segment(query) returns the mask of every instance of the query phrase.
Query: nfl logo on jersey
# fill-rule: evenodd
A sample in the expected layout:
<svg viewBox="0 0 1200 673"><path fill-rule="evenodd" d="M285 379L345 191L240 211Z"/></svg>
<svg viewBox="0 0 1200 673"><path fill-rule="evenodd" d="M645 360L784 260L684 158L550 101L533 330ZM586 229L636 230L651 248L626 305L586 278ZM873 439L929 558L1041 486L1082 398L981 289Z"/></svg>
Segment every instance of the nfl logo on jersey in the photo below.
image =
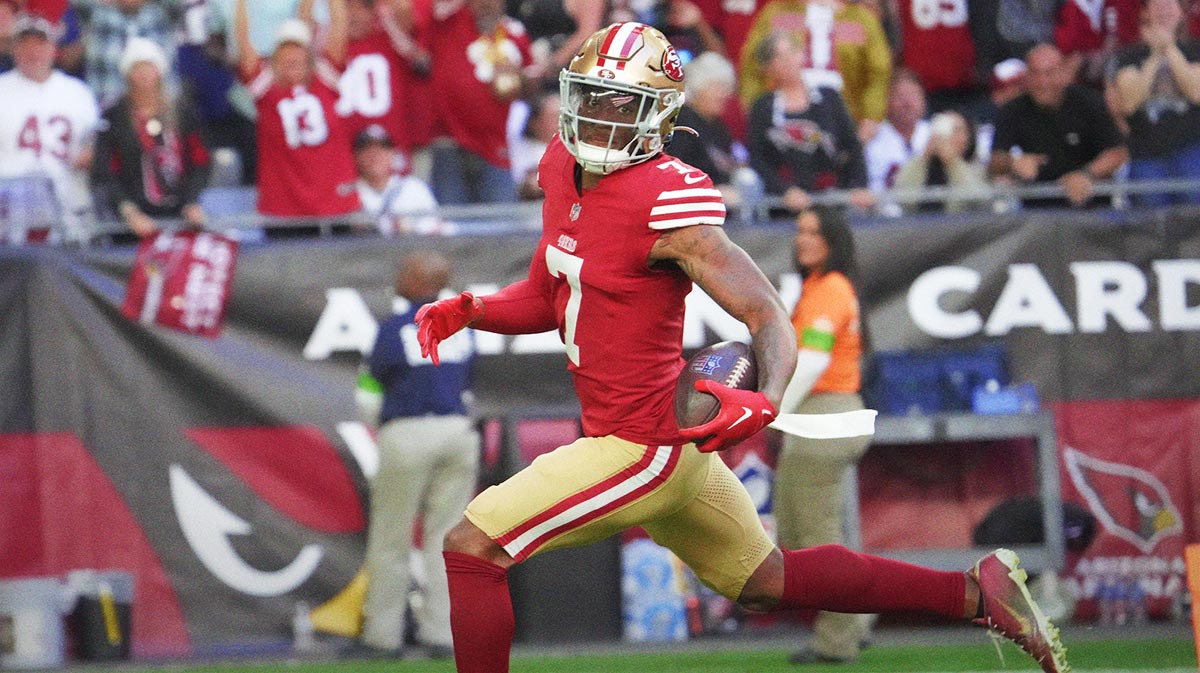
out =
<svg viewBox="0 0 1200 673"><path fill-rule="evenodd" d="M691 367L692 371L706 376L712 376L721 366L721 361L724 357L717 355L710 355L692 363Z"/></svg>

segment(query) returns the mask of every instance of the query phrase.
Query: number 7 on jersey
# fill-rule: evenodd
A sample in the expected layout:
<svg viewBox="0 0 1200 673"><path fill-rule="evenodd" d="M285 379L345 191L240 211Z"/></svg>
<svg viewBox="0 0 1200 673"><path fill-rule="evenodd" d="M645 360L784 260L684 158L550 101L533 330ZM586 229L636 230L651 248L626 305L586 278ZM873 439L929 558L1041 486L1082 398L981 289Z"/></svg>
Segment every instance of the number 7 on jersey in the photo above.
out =
<svg viewBox="0 0 1200 673"><path fill-rule="evenodd" d="M546 248L546 261L549 272L555 278L566 278L570 292L564 315L564 341L568 358L576 367L580 366L580 357L579 348L575 341L576 328L582 296L582 288L580 279L581 271L584 260L580 257L565 252L549 244Z"/></svg>

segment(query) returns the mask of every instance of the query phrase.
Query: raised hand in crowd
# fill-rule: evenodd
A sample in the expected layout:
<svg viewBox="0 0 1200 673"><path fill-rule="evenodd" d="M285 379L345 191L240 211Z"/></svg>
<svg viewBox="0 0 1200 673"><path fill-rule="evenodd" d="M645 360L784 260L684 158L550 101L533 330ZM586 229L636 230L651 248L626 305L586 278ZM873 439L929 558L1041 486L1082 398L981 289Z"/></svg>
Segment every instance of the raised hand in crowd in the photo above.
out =
<svg viewBox="0 0 1200 673"><path fill-rule="evenodd" d="M703 15L699 7L694 3L689 0L671 0L667 15L667 20L670 25L681 28L695 28L704 20Z"/></svg>
<svg viewBox="0 0 1200 673"><path fill-rule="evenodd" d="M724 55L726 51L723 37L709 24L699 6L691 0L669 0L666 16L666 24L673 33L679 31L692 33L699 38L699 47L704 51L710 51Z"/></svg>
<svg viewBox="0 0 1200 673"><path fill-rule="evenodd" d="M952 129L945 131L936 125L928 138L924 153L926 157L937 157L944 165L948 166L963 160L963 153L969 140L961 134L955 134Z"/></svg>
<svg viewBox="0 0 1200 673"><path fill-rule="evenodd" d="M430 70L431 58L429 51L413 38L416 27L416 21L411 0L384 0L374 4L379 21L396 51L410 62L414 71L427 77Z"/></svg>

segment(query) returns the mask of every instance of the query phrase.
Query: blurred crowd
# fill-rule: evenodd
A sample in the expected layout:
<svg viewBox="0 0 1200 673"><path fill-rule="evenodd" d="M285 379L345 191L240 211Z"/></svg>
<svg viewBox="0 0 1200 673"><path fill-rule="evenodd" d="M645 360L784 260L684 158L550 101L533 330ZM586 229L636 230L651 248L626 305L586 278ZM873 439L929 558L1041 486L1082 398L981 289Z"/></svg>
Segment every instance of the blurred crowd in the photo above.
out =
<svg viewBox="0 0 1200 673"><path fill-rule="evenodd" d="M78 0L0 0L0 178L47 178L65 237L83 238L93 220L121 220L138 236L154 232L165 217L197 226L237 205L270 217L337 217L359 212L384 234L451 232L432 212L439 206L537 200L536 162L558 128L558 74L585 37L611 21L637 20L660 27L678 50L687 72L686 104L677 131L668 151L712 175L733 209L764 194L780 207L799 211L830 193L852 208L889 214L991 207L1095 207L1113 203L1095 185L1113 180L1200 179L1200 14L1200 0ZM1137 195L1138 205L1200 200L1200 189ZM1018 202L995 200L998 189L1039 184L1051 187ZM0 186L0 211L13 212L12 196Z"/></svg>

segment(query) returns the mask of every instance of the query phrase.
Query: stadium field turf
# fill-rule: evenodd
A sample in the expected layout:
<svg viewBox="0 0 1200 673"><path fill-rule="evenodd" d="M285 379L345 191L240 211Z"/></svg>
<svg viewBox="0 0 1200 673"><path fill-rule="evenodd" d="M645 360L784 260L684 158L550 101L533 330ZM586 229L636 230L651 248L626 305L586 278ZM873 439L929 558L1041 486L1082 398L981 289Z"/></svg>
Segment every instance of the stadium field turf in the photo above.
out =
<svg viewBox="0 0 1200 673"><path fill-rule="evenodd" d="M999 652L985 641L977 644L947 644L880 646L866 649L854 665L811 665L800 668L787 664L787 650L772 648L725 649L714 651L691 650L675 652L638 651L575 656L515 655L511 669L513 673L796 673L983 673L1006 671L1037 671L1032 661L1007 641L1000 644ZM1196 651L1191 639L1125 639L1069 643L1069 658L1076 671L1096 673L1193 673L1197 671ZM96 667L106 673L449 673L455 670L450 661L411 660L391 661L317 661L275 660L244 664L194 665L166 664L154 667Z"/></svg>

